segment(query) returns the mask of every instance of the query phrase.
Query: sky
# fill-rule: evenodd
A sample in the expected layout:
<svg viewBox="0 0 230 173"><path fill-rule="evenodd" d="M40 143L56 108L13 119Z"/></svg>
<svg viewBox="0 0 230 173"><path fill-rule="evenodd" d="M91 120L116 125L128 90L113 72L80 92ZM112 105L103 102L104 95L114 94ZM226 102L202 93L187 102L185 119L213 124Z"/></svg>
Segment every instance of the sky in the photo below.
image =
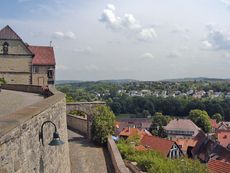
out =
<svg viewBox="0 0 230 173"><path fill-rule="evenodd" d="M56 59L56 80L86 80L125 79L150 80L157 80L190 77L201 77L230 78L230 0L135 0L41 0L9 0L1 2L0 19L0 28L8 25L27 43L33 45L42 45L47 46L51 44L54 47Z"/></svg>

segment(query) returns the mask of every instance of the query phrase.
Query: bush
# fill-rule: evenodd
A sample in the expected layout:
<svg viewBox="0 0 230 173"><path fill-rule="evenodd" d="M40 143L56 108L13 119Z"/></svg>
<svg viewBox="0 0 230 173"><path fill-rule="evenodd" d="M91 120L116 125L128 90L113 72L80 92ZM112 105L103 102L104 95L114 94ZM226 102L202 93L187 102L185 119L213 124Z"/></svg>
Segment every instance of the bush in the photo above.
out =
<svg viewBox="0 0 230 173"><path fill-rule="evenodd" d="M92 138L95 143L101 145L106 143L107 141L108 136L114 133L115 117L115 116L111 110L106 106L99 106L101 107L97 107L96 112L95 110L94 115L92 119L92 126L91 130L92 134Z"/></svg>
<svg viewBox="0 0 230 173"><path fill-rule="evenodd" d="M159 153L152 150L144 151L136 151L135 148L126 141L122 140L120 140L117 145L120 152L123 158L128 160L137 162L137 166L143 171L145 171L149 173L208 173L207 167L203 165L197 160L193 160L183 157L185 158L175 159L170 159L166 158L162 155Z"/></svg>

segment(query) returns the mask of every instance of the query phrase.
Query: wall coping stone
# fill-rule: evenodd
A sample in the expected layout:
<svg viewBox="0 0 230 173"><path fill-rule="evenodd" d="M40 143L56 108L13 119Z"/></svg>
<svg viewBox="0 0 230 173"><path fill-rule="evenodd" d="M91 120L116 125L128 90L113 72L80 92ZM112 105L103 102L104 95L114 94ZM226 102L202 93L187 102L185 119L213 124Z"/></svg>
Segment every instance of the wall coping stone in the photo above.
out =
<svg viewBox="0 0 230 173"><path fill-rule="evenodd" d="M0 117L0 127L1 125L0 132L0 136L1 136L0 140L0 144L4 143L5 139L5 137L10 131L36 116L43 112L50 107L52 107L55 103L64 98L65 98L65 94L62 93L58 91L53 87L53 88L49 90L53 92L52 93L53 95L43 100L33 104L25 107L10 114ZM23 87L24 86L25 92L28 92L28 88L38 89L41 88L41 86L37 86L27 85L20 85L20 91L22 91ZM3 85L4 89L8 89L6 88L9 87L11 91L16 85L15 84L12 88L11 85ZM31 93L33 93L37 91L35 89L35 91Z"/></svg>
<svg viewBox="0 0 230 173"><path fill-rule="evenodd" d="M130 172L127 167L126 167L124 162L119 151L115 142L114 141L111 136L109 136L107 142L108 151L109 151L113 165L116 173L130 173Z"/></svg>

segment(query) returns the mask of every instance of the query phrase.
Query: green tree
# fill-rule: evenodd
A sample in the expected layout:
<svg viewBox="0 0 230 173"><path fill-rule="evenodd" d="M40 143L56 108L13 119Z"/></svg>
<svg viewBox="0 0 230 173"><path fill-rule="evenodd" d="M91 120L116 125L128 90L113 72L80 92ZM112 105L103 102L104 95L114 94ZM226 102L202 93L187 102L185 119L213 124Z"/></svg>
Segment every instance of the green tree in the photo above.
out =
<svg viewBox="0 0 230 173"><path fill-rule="evenodd" d="M148 110L143 110L142 115L143 113L143 117L148 118L146 117L150 116L150 114Z"/></svg>
<svg viewBox="0 0 230 173"><path fill-rule="evenodd" d="M212 117L212 118L217 120L216 121L218 124L222 119L222 117L220 113L215 113Z"/></svg>
<svg viewBox="0 0 230 173"><path fill-rule="evenodd" d="M168 121L167 122L167 117L162 114L163 113L157 112L156 112L152 119L152 123L149 130L150 130L150 132L154 135L162 137L167 137L167 136L164 129L163 130L163 126L167 125Z"/></svg>
<svg viewBox="0 0 230 173"><path fill-rule="evenodd" d="M189 118L199 127L206 133L210 132L211 130L211 125L209 119L209 117L206 111L201 110L197 109L193 109L195 110L191 110L189 114Z"/></svg>
<svg viewBox="0 0 230 173"><path fill-rule="evenodd" d="M115 116L113 112L111 111L109 107L105 106L98 106L96 110L92 119L92 129L91 127L92 137L93 141L97 144L105 144L107 141L108 136L114 133Z"/></svg>
<svg viewBox="0 0 230 173"><path fill-rule="evenodd" d="M72 96L66 94L66 102L74 102L74 98L73 100Z"/></svg>

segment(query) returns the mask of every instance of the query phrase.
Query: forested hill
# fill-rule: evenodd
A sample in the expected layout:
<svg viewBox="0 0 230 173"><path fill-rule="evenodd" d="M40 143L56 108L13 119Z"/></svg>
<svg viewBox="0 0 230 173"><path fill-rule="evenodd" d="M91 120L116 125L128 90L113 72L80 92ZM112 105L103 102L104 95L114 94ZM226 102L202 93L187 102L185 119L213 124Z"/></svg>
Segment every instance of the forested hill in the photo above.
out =
<svg viewBox="0 0 230 173"><path fill-rule="evenodd" d="M209 114L211 116L216 113L220 113L226 120L230 120L230 84L229 80L221 79L209 79L205 78L204 80L197 80L197 77L195 80L175 81L125 81L107 81L85 82L80 82L64 84L57 84L56 87L61 91L67 94L67 101L91 101L102 100L107 102L107 103L116 114L133 114L143 116L153 115L156 112L162 112L163 114L177 116L187 116L190 110L195 109L199 109L206 110Z"/></svg>

